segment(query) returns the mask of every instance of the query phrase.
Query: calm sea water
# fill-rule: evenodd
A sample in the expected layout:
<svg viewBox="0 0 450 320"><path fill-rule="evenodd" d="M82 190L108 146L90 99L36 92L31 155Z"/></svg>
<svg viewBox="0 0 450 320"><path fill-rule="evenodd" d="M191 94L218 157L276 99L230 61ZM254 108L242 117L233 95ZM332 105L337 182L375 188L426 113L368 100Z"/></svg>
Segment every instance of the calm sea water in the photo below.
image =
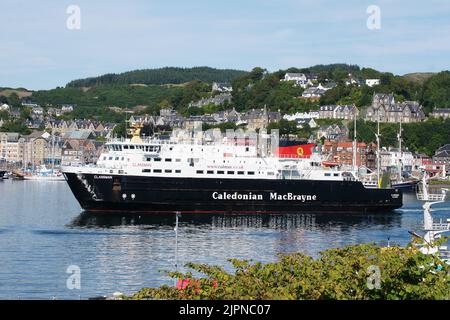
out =
<svg viewBox="0 0 450 320"><path fill-rule="evenodd" d="M0 182L0 299L85 299L96 296L109 295L117 291L129 294L147 286L155 286L174 283L162 271L174 271L175 257L174 215L153 217L121 215L91 215L83 213L65 182L7 181ZM388 239L394 243L405 245L411 240L408 231L421 232L422 220L421 204L416 201L414 194L406 194L404 207L392 213L361 215L317 215L311 214L256 216L181 216L178 237L178 264L182 265L190 261L222 265L229 269L228 258L252 259L267 262L277 260L277 254L300 251L315 256L323 249L353 244L374 242L386 244ZM67 289L66 282L70 274L66 272L69 266L78 266L81 271L81 289ZM450 202L438 206L435 218L450 216Z"/></svg>

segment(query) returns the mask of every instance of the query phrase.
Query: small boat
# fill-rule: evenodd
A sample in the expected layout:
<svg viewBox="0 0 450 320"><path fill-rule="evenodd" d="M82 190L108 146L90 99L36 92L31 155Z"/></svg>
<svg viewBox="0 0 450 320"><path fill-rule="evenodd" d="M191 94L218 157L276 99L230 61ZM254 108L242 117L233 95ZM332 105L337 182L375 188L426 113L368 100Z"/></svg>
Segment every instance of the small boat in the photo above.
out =
<svg viewBox="0 0 450 320"><path fill-rule="evenodd" d="M0 173L0 179L7 179L8 177L8 172L4 170L1 170Z"/></svg>
<svg viewBox="0 0 450 320"><path fill-rule="evenodd" d="M44 166L41 166L39 170L36 172L31 174L27 174L23 176L24 181L25 180L42 181L65 181L65 179L63 175L60 171L52 169L48 169Z"/></svg>

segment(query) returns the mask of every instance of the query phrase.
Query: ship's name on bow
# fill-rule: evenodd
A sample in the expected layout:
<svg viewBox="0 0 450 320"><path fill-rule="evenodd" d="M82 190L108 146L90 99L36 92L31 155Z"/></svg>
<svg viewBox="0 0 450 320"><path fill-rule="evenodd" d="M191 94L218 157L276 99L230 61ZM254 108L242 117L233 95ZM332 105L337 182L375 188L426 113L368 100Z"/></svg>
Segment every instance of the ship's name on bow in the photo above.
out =
<svg viewBox="0 0 450 320"><path fill-rule="evenodd" d="M249 192L250 193L240 193L236 192L232 193L226 192L212 192L212 198L216 200L264 200L264 194L257 194ZM318 196L314 194L296 194L290 193L280 194L272 191L269 195L269 200L278 201L301 201L299 202L316 201Z"/></svg>

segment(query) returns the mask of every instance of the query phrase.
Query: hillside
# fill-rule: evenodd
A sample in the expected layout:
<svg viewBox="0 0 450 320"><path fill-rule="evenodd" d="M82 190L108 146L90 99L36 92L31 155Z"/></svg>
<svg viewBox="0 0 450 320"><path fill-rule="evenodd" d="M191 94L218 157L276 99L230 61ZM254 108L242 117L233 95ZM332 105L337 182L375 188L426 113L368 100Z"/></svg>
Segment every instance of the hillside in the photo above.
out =
<svg viewBox="0 0 450 320"><path fill-rule="evenodd" d="M93 77L71 81L65 86L70 87L87 87L107 85L116 85L139 84L151 85L174 84L179 84L197 80L210 84L213 82L228 82L237 77L245 75L247 72L245 71L229 69L218 69L207 67L181 68L175 67L163 67L165 68L136 70L117 74L107 74L96 77Z"/></svg>
<svg viewBox="0 0 450 320"><path fill-rule="evenodd" d="M3 96L8 97L13 93L18 94L16 95L20 98L28 97L32 95L32 92L27 90L28 89L20 88L15 89L11 88L0 88L0 96Z"/></svg>
<svg viewBox="0 0 450 320"><path fill-rule="evenodd" d="M429 72L418 72L416 73L411 73L403 75L404 78L410 81L422 84L427 80L434 75L435 75L435 73Z"/></svg>

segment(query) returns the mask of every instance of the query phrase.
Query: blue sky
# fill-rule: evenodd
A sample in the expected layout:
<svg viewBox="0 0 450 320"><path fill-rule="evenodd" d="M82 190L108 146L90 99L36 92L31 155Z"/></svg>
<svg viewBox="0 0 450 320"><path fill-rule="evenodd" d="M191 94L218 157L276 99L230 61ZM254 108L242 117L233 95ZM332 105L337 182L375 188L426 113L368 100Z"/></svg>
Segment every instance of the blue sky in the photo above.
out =
<svg viewBox="0 0 450 320"><path fill-rule="evenodd" d="M401 74L420 71L439 71L449 69L450 53L450 1L446 0L347 0L231 0L225 1L203 0L92 1L78 0L42 0L38 1L0 0L0 86L45 89L63 86L70 80L107 73L167 66L206 66L249 70L258 65L271 71L291 67L305 67L317 64L344 62ZM78 5L81 11L81 30L68 30L65 24L69 16L65 11L69 5ZM365 24L369 16L366 11L368 5L378 5L381 10L381 30L369 30Z"/></svg>

